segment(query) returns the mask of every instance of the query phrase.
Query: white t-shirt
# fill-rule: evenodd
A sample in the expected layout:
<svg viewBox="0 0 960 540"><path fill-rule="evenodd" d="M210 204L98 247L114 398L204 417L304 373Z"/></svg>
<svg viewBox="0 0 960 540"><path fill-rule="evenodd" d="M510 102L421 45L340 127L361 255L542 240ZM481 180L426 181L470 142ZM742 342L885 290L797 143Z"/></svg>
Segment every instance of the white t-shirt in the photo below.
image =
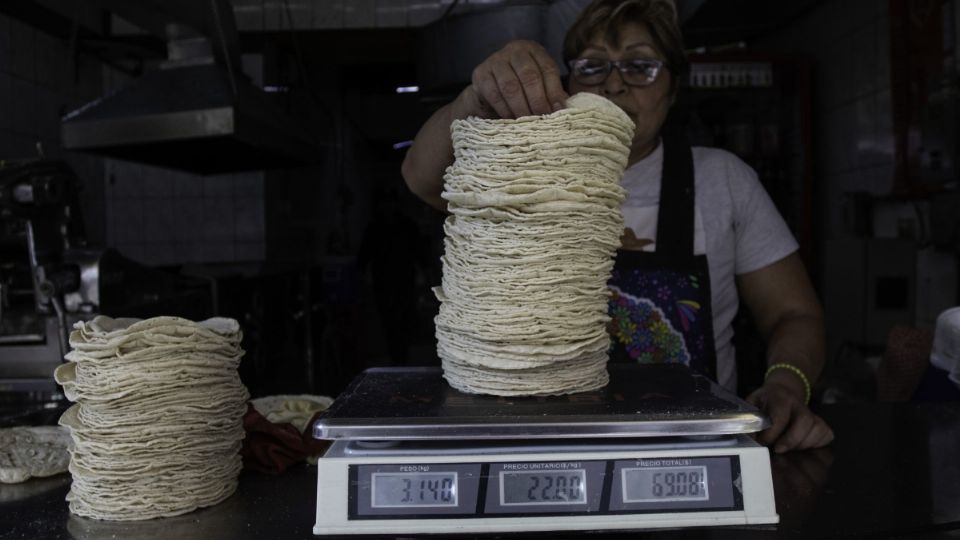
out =
<svg viewBox="0 0 960 540"><path fill-rule="evenodd" d="M738 310L738 294L733 276L757 270L780 260L797 250L798 244L758 179L754 170L732 153L716 148L694 147L695 205L694 252L707 255L710 277L714 337L717 353L717 381L731 391L736 391L736 370L732 322ZM625 171L623 185L628 193L623 206L625 226L631 228L638 239L648 239L655 242L644 247L644 251L656 251L655 245L663 154L662 144L648 156Z"/></svg>

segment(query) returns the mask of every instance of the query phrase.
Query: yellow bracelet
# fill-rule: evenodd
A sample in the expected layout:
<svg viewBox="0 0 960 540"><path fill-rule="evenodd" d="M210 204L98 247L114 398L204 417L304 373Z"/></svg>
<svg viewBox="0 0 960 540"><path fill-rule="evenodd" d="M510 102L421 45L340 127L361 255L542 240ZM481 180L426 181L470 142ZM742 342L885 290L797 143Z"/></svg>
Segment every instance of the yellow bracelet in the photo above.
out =
<svg viewBox="0 0 960 540"><path fill-rule="evenodd" d="M805 391L805 397L804 404L808 406L811 396L811 386L808 379L801 369L791 364L785 363L777 363L769 366L765 374L764 379L766 380L775 369L786 369L797 375L803 383Z"/></svg>

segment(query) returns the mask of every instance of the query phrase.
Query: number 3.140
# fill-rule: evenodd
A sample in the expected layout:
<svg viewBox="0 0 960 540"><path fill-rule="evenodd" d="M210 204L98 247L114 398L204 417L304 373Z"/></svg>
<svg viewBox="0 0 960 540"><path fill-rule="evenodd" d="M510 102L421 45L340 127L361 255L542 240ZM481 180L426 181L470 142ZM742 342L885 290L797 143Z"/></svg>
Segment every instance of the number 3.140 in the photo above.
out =
<svg viewBox="0 0 960 540"><path fill-rule="evenodd" d="M449 477L444 477L430 480L426 479L420 479L418 483L413 481L408 478L403 478L403 497L400 502L406 503L415 502L451 502L453 495L453 480Z"/></svg>

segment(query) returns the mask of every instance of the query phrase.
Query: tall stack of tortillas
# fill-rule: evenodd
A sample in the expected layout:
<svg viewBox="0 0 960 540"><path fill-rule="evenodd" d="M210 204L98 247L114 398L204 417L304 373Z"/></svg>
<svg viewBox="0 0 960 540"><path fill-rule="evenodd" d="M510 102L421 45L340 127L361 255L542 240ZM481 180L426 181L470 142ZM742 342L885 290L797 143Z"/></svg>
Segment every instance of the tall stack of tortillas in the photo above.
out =
<svg viewBox="0 0 960 540"><path fill-rule="evenodd" d="M65 412L59 423L70 428L74 444L69 469L74 478L68 499L72 513L98 519L131 520L178 515L222 501L235 491L242 464L239 452L244 434L242 420L249 395L236 372L243 352L240 347L241 335L238 323L233 319L213 318L199 323L176 317L159 317L146 320L99 317L89 322L77 322L70 337L71 351L54 375L70 400L77 403Z"/></svg>
<svg viewBox="0 0 960 540"><path fill-rule="evenodd" d="M620 184L627 161L635 124L618 106L595 94L578 94L568 99L567 108L548 115L506 120L469 119L455 121L451 127L456 162L447 169L443 196L452 215L447 218L442 287L435 289L441 304L436 320L438 349L447 382L463 392L500 395L551 395L593 390L606 385L609 338L607 331L608 282L623 229L621 205L626 193Z"/></svg>

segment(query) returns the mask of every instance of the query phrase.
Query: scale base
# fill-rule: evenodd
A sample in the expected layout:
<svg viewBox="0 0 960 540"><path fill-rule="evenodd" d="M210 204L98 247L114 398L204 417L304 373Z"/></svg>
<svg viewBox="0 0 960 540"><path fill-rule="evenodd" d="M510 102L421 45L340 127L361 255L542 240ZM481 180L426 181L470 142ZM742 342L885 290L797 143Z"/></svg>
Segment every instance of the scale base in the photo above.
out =
<svg viewBox="0 0 960 540"><path fill-rule="evenodd" d="M768 450L746 436L739 435L712 440L672 441L668 444L648 439L635 439L596 444L558 443L511 444L470 447L464 444L452 444L446 449L431 444L419 450L407 444L394 448L368 448L343 441L336 441L318 463L318 492L316 522L313 530L316 535L531 532L590 530L616 530L774 524L780 522L775 507ZM495 495L485 495L486 491L496 492L494 474L483 476L479 481L481 494L468 506L469 512L452 515L372 515L369 491L362 491L356 470L365 466L409 468L426 467L443 468L444 463L459 467L482 467L485 472L521 464L555 464L562 462L590 463L603 470L604 486L589 512L558 507L555 512L514 512L507 516L496 516ZM727 482L709 485L718 492L725 485L732 495L726 508L710 509L691 503L687 507L658 510L654 504L615 507L616 494L624 488L615 481L618 464L636 462L697 460L701 462L722 459L732 464Z"/></svg>

